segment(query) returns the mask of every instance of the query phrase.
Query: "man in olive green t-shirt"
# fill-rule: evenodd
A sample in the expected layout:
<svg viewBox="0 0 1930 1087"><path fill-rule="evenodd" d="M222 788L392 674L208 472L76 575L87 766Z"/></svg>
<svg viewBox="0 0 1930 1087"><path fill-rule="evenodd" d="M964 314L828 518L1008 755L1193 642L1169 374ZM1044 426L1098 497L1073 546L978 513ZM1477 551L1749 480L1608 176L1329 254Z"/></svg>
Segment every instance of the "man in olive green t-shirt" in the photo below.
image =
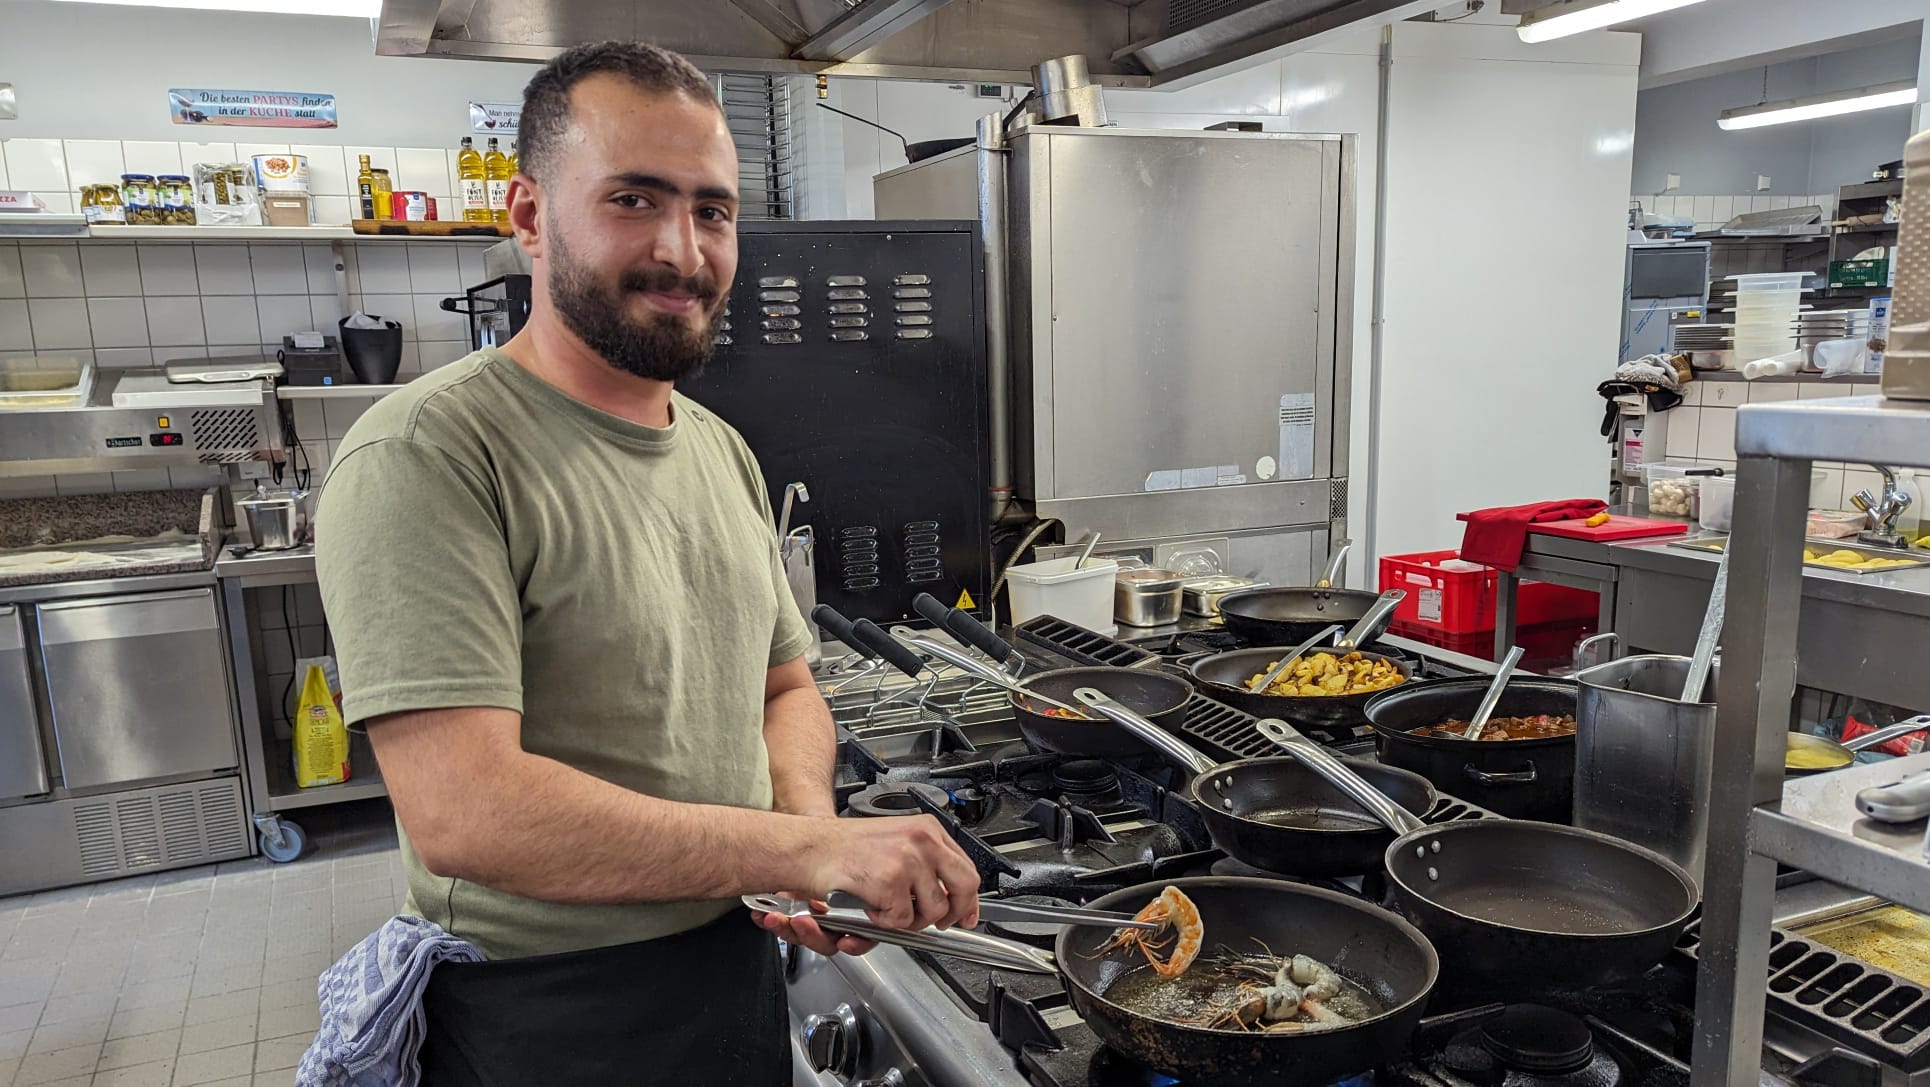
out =
<svg viewBox="0 0 1930 1087"><path fill-rule="evenodd" d="M802 656L808 638L778 563L763 481L749 449L726 423L672 389L706 362L736 263L737 165L729 131L703 76L680 57L646 45L615 43L569 50L541 69L525 91L520 173L509 185L510 224L535 265L526 328L501 350L478 351L377 404L352 429L332 462L318 516L318 570L341 664L346 717L366 727L397 813L409 875L408 909L479 945L490 961L439 966L425 995L424 1084L782 1083L790 1079L782 991L772 932L826 954L863 952L868 945L770 915L746 916L739 894L856 892L886 925L975 923L977 872L932 819L837 820L832 803L833 726Z"/></svg>

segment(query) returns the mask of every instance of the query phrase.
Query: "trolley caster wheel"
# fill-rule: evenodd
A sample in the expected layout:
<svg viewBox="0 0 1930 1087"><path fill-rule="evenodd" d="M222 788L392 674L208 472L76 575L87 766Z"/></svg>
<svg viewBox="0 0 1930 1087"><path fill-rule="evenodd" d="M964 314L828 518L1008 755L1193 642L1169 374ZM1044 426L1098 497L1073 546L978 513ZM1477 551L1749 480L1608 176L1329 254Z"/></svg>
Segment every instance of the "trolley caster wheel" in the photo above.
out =
<svg viewBox="0 0 1930 1087"><path fill-rule="evenodd" d="M279 864L296 860L302 853L306 844L305 834L296 823L280 819L278 828L261 830L258 835L261 853L270 861Z"/></svg>

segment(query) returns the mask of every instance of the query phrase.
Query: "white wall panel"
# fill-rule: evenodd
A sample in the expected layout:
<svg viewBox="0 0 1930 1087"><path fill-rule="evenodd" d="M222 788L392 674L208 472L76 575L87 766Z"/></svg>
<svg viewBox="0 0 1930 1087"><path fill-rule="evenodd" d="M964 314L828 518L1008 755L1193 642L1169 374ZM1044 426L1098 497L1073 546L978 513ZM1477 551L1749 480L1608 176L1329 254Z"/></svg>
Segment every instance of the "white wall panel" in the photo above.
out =
<svg viewBox="0 0 1930 1087"><path fill-rule="evenodd" d="M1389 109L1383 370L1375 549L1380 555L1455 545L1461 535L1455 513L1480 507L1602 493L1606 484L1606 446L1596 432L1603 408L1593 389L1614 368L1639 47L1633 34L1592 34L1535 47L1522 44L1508 27L1407 24L1395 28ZM1496 214L1521 227L1533 244L1497 236L1483 224Z"/></svg>

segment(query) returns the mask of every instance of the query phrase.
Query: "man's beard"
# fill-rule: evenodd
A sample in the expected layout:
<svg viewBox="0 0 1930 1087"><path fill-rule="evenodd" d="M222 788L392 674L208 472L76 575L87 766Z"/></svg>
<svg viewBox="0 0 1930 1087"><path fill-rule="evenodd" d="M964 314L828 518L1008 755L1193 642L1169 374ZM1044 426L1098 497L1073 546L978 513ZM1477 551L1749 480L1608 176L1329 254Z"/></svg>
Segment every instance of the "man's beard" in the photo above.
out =
<svg viewBox="0 0 1930 1087"><path fill-rule="evenodd" d="M713 353L722 315L717 284L708 274L685 278L668 269L624 272L613 289L598 281L594 269L574 258L553 229L547 238L548 284L552 303L566 326L612 367L642 378L675 383L699 377ZM677 314L659 313L642 322L629 318L625 307L631 292L684 292L696 297L704 318L696 327Z"/></svg>

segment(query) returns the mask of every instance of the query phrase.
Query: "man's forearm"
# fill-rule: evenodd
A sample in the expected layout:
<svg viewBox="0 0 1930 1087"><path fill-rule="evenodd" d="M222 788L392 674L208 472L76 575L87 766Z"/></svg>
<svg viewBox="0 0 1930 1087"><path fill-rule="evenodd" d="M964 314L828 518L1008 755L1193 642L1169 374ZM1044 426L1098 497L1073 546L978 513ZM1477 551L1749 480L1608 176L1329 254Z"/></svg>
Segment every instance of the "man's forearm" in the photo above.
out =
<svg viewBox="0 0 1930 1087"><path fill-rule="evenodd" d="M816 835L808 819L728 806L673 802L635 792L525 750L513 741L515 717L503 711L433 711L412 719L376 724L370 730L397 812L416 852L430 871L540 900L577 903L608 903L716 898L770 890L798 877L799 854ZM442 719L461 713L505 718L507 724L463 722L471 743L453 743ZM508 742L483 745L475 729L507 729ZM489 781L486 796L464 783Z"/></svg>
<svg viewBox="0 0 1930 1087"><path fill-rule="evenodd" d="M814 686L790 688L766 702L764 736L768 752L775 807L777 811L810 816L835 816L833 785L836 755L835 727L827 704Z"/></svg>

